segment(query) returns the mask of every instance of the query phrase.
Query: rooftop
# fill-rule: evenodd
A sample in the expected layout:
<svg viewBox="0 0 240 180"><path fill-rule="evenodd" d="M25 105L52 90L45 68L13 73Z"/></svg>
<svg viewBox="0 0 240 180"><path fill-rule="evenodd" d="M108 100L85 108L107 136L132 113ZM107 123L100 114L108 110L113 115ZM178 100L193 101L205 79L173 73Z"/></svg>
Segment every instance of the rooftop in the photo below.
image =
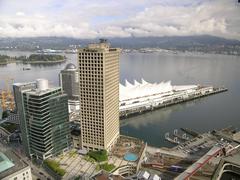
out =
<svg viewBox="0 0 240 180"><path fill-rule="evenodd" d="M111 180L109 179L114 180L124 180L124 178L122 176L118 175L112 175L107 172L103 170L102 171L92 177L92 179L97 180Z"/></svg>
<svg viewBox="0 0 240 180"><path fill-rule="evenodd" d="M65 70L76 70L77 69L75 65L71 63L70 63L66 65Z"/></svg>
<svg viewBox="0 0 240 180"><path fill-rule="evenodd" d="M240 148L238 149L237 149L235 154L232 154L228 156L223 158L224 160L224 161L232 163L237 165L240 166Z"/></svg>
<svg viewBox="0 0 240 180"><path fill-rule="evenodd" d="M6 170L14 166L13 162L9 160L7 156L5 156L1 151L0 153L0 173L1 173Z"/></svg>
<svg viewBox="0 0 240 180"><path fill-rule="evenodd" d="M143 150L145 146L145 144L142 140L135 138L127 136L123 136L123 134L117 141L117 142L114 147L112 151L112 155L117 157L121 159L130 162L128 163L138 161L140 156L141 156ZM135 156L133 159L129 158L130 159L125 159L126 157L126 155L133 155Z"/></svg>
<svg viewBox="0 0 240 180"><path fill-rule="evenodd" d="M91 43L87 45L89 46L82 48L78 49L79 52L106 52L115 51L120 52L120 49L118 48L112 48L110 47L110 43L108 43L106 39L100 39L100 42L98 43Z"/></svg>
<svg viewBox="0 0 240 180"><path fill-rule="evenodd" d="M28 165L28 164L21 160L19 156L11 150L4 147L0 144L0 175L0 179L4 179L3 178L8 176L16 172L21 170L22 169L27 167Z"/></svg>
<svg viewBox="0 0 240 180"><path fill-rule="evenodd" d="M44 79L36 79L36 81L32 82L18 83L14 83L14 86L17 86L22 88L22 90L21 91L31 95L40 96L41 96L47 93L57 90L61 89L61 87L49 87L48 82L48 80Z"/></svg>
<svg viewBox="0 0 240 180"><path fill-rule="evenodd" d="M27 89L26 93L32 95L41 96L50 92L61 89L60 87L49 87L48 89L44 90L38 90L37 88L28 90Z"/></svg>
<svg viewBox="0 0 240 180"><path fill-rule="evenodd" d="M131 99L135 99L140 97L156 95L157 94L163 96L161 97L168 95L173 94L173 91L187 91L196 89L199 86L195 85L176 86L172 86L170 81L158 83L149 83L142 79L141 82L134 80L134 83L132 84L126 80L125 81L125 85L119 84L120 94L120 101L123 101Z"/></svg>

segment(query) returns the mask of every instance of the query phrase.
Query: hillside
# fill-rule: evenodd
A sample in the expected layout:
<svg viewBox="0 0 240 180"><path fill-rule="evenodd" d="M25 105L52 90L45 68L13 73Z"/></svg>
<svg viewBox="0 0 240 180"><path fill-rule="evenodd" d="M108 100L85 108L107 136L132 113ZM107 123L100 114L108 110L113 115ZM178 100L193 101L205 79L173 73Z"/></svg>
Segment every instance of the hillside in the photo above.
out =
<svg viewBox="0 0 240 180"><path fill-rule="evenodd" d="M133 49L146 48L158 48L174 50L187 51L193 51L208 52L224 54L233 54L240 55L240 41L236 40L232 40L214 36L204 35L200 36L175 36L153 37L139 37L117 38L108 38L111 43L113 47L117 47ZM30 50L36 50L49 48L56 49L66 49L72 47L71 45L77 45L84 46L89 43L98 41L98 39L79 39L64 37L40 37L36 38L0 38L0 49L7 49Z"/></svg>

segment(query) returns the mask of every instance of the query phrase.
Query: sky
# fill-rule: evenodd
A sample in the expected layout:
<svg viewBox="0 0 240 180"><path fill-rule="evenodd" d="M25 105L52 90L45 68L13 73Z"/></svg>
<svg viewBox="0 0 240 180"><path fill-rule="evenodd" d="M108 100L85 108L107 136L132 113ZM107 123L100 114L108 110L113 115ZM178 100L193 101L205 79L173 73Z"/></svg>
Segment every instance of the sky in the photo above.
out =
<svg viewBox="0 0 240 180"><path fill-rule="evenodd" d="M63 0L0 0L0 37L29 37L52 36L82 38L113 37L138 37L161 36L177 36L200 35L205 34L240 40L240 3L237 3L238 0Z"/></svg>

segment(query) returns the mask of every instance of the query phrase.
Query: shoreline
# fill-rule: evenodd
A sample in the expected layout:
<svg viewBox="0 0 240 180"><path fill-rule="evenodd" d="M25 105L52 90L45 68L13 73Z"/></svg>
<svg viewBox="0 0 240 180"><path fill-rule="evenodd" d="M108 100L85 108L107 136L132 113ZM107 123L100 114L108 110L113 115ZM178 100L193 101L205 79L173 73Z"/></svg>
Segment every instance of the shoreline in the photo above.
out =
<svg viewBox="0 0 240 180"><path fill-rule="evenodd" d="M42 61L28 62L22 62L22 64L49 64L62 63L67 61L65 58L64 60L54 61Z"/></svg>
<svg viewBox="0 0 240 180"><path fill-rule="evenodd" d="M1 50L0 53L0 64L4 64L5 65L13 63L30 64L53 64L62 63L67 61L67 59L65 55L61 55L53 54L55 55L49 54L32 54L32 53L28 55L18 55L13 56L6 54L1 54Z"/></svg>
<svg viewBox="0 0 240 180"><path fill-rule="evenodd" d="M194 55L201 55L199 56L206 55L217 55L230 56L239 57L240 55L240 54L232 54L220 53L212 52L194 51L187 51L176 50L156 48L147 48L148 47L144 48L134 49L123 48L121 54L125 54L138 53L144 54L161 53L173 55L181 55L185 54L189 56ZM14 52L16 51L23 52L27 52L40 54L42 54L35 51L37 50L26 50L16 49L12 50L8 49L0 49L0 53L2 51ZM63 52L45 53L43 54L57 54L55 55L62 54L78 54L76 53L67 53L63 51Z"/></svg>
<svg viewBox="0 0 240 180"><path fill-rule="evenodd" d="M67 61L67 59L62 59L64 60L52 61L34 61L34 62L19 60L7 60L7 62L5 63L1 63L0 61L0 65L6 65L15 63L24 64L52 64L63 63Z"/></svg>

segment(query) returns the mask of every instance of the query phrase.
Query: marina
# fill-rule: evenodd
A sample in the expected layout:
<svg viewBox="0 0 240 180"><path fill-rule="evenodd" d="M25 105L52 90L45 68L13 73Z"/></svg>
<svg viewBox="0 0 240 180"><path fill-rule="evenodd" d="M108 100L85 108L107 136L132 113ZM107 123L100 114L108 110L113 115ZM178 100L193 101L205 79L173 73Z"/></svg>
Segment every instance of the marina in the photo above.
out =
<svg viewBox="0 0 240 180"><path fill-rule="evenodd" d="M187 133L183 133L182 136L179 132L178 129L174 129L173 135L172 133L173 138L170 137L170 133L169 132L165 133L165 137L164 137L166 141L167 141L173 144L180 144L184 142L188 141L192 138L190 137L195 137L193 136L189 137L188 135L187 137Z"/></svg>
<svg viewBox="0 0 240 180"><path fill-rule="evenodd" d="M180 140L179 142L178 137L176 137L172 138L174 139L170 138L169 133L166 133L165 136L165 140L166 140L171 143L176 144L180 144Z"/></svg>
<svg viewBox="0 0 240 180"><path fill-rule="evenodd" d="M174 139L168 137L176 134L180 136L180 130L174 128L173 134L167 133L165 135L165 140L171 142L177 146L170 148L161 147L163 148L157 148L149 146L147 148L147 152L148 152L146 161L142 165L147 171L156 170L163 172L161 177L165 179L175 179L179 180L188 179L217 179L211 176L216 172L216 168L219 164L221 158L230 158L236 160L231 156L238 155L235 157L239 157L239 144L240 132L235 130L236 129L232 127L228 127L222 129L209 131L204 133L198 133L194 130L189 128L186 133L186 131L181 130L185 133L188 134L187 132L194 132L199 135L196 137L192 137L185 141L180 143L179 144L176 136Z"/></svg>
<svg viewBox="0 0 240 180"><path fill-rule="evenodd" d="M189 138L186 134L187 133L181 134L183 135L178 134L178 130L176 129L175 128L173 136L177 137L182 140L186 141L190 139Z"/></svg>

